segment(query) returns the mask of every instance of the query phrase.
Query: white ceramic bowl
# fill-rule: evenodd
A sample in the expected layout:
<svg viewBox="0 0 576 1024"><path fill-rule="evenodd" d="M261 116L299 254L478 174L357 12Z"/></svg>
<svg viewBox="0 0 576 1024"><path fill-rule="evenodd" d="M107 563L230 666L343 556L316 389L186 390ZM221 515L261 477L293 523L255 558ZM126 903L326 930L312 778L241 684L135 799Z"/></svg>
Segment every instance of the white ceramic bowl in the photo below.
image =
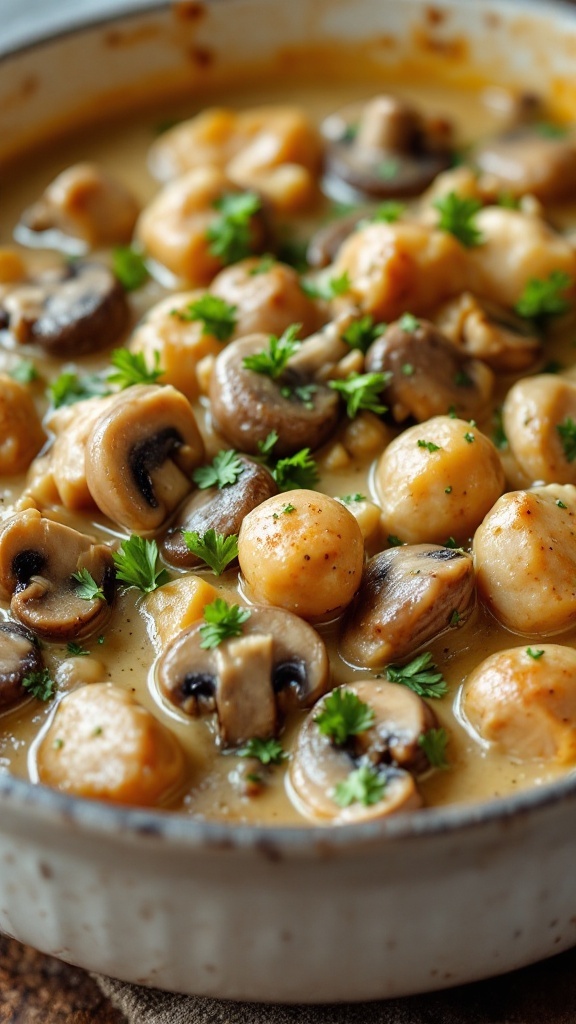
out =
<svg viewBox="0 0 576 1024"><path fill-rule="evenodd" d="M337 829L235 828L82 801L0 775L0 928L22 941L74 963L127 980L185 992L233 998L278 1001L358 1000L413 993L486 977L558 952L576 942L575 814L576 778L482 806L426 810L373 825ZM415 0L304 0L215 0L206 4L188 3L175 11L162 6L82 28L13 52L0 60L0 150L5 154L102 104L133 104L135 96L185 85L193 92L207 79L262 72L292 48L322 43L334 48L369 39L373 58L385 65L412 53L431 75L439 69L457 84L466 66L498 81L524 81L543 91L553 79L558 96L569 77L576 45L576 12L547 0L541 4L435 0L433 9Z"/></svg>

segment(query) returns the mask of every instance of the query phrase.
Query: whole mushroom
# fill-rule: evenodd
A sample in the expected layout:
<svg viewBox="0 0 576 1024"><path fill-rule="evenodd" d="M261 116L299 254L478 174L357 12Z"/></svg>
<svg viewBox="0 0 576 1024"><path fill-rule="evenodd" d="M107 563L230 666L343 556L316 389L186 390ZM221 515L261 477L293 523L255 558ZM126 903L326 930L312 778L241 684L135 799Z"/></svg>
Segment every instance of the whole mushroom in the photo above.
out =
<svg viewBox="0 0 576 1024"><path fill-rule="evenodd" d="M312 627L297 616L278 608L252 607L239 636L227 639L212 649L203 647L202 620L178 635L163 652L157 666L157 680L160 691L166 699L192 717L216 711L220 741L223 747L235 747L251 738L265 739L277 735L283 716L290 708L310 707L328 688L329 666L324 642Z"/></svg>
<svg viewBox="0 0 576 1024"><path fill-rule="evenodd" d="M10 610L16 619L40 637L59 642L82 638L104 627L109 616L115 592L115 571L110 549L92 538L45 516L35 509L27 509L6 520L0 531L0 597L10 601ZM75 574L81 574L83 570L90 574L99 593L92 597L83 597Z"/></svg>
<svg viewBox="0 0 576 1024"><path fill-rule="evenodd" d="M0 712L10 708L27 698L28 694L23 682L27 676L43 670L44 662L40 647L33 633L19 623L8 620L0 624Z"/></svg>

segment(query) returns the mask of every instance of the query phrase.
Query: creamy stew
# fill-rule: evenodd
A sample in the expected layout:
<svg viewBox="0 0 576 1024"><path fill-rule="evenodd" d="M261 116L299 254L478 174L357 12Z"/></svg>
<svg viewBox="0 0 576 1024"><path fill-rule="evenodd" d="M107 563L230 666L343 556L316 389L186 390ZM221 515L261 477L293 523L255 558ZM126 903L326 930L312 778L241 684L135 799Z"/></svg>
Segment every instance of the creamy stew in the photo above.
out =
<svg viewBox="0 0 576 1024"><path fill-rule="evenodd" d="M202 110L174 106L169 126L156 114L88 129L3 171L0 247L0 593L0 756L1 769L79 795L229 821L338 824L433 805L491 798L552 780L576 763L576 384L573 368L575 136L537 97L496 89L477 93L381 84L269 87L263 108L260 89L215 96Z"/></svg>

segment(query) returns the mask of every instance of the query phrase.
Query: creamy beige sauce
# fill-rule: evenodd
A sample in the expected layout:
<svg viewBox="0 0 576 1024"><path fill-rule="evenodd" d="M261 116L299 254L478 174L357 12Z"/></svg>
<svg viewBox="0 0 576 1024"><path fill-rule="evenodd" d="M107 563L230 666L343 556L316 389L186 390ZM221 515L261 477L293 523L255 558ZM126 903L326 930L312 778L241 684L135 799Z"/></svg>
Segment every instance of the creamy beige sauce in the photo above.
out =
<svg viewBox="0 0 576 1024"><path fill-rule="evenodd" d="M210 721L189 720L161 700L154 682L155 649L141 596L133 589L119 595L101 645L95 637L83 644L104 666L103 677L134 691L138 699L175 732L186 753L189 773L174 807L197 817L248 822L304 822L286 793L283 769L273 769L261 794L251 798L243 794L239 778L246 763L233 752L220 753L216 744L216 729ZM449 730L449 770L433 772L419 783L426 805L482 800L546 782L560 774L560 768L546 764L517 764L487 748L466 731L457 714L459 690L469 671L490 652L524 643L524 638L510 634L493 622L485 611L480 608L461 629L451 631L428 646L451 687L447 697L431 702L440 721ZM158 189L146 169L146 152L164 118L190 116L200 109L188 103L174 104L170 109L86 129L5 170L0 185L2 196L0 245L12 244L12 233L22 210L33 202L52 178L70 164L86 159L94 160L129 185L144 205ZM35 778L34 755L38 736L54 714L54 703L45 706L34 700L2 716L0 724L0 770ZM479 95L439 88L410 89L403 86L395 91L414 100L422 109L448 113L455 121L458 140L463 145L495 128L496 117ZM265 91L265 101L301 104L317 120L345 103L373 95L383 84L366 82L356 85L270 84ZM324 477L319 487L334 496L360 491L370 495L370 463ZM370 676L368 671L352 669L338 658L334 641L334 626L319 627L331 649L334 683L344 683ZM122 533L109 523L63 512L62 521L107 540ZM211 96L209 101L241 108L262 103L262 86ZM154 280L131 297L135 320L165 292ZM33 389L40 408L46 408L43 390L47 381L61 373L62 363L35 354L34 359L47 380ZM24 480L3 480L0 489L1 517L9 515ZM571 362L573 339L559 337L551 339L546 357ZM59 666L67 657L65 645L45 644L45 661L59 679ZM236 575L229 572L217 580L208 572L204 575L227 596L235 595ZM74 363L82 373L107 364L106 353ZM293 746L299 721L297 716L287 724L282 740L287 751ZM10 369L16 359L29 353L0 350L0 371ZM59 686L58 697L82 680L83 658L74 659L78 677ZM508 378L499 385L494 403L499 404L512 379ZM562 643L576 644L576 632L562 636ZM478 424L491 434L490 416Z"/></svg>

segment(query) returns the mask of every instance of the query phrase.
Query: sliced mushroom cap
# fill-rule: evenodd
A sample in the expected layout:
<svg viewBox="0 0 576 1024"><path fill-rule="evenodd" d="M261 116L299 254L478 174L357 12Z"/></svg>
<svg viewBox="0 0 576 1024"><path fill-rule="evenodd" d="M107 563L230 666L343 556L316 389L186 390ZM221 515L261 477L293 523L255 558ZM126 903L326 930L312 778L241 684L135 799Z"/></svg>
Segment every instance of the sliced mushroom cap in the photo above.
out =
<svg viewBox="0 0 576 1024"><path fill-rule="evenodd" d="M518 127L482 144L473 151L472 158L476 166L482 171L492 176L498 186L517 197L529 193L546 202L560 202L576 197L576 137L559 129L550 131L546 124Z"/></svg>
<svg viewBox="0 0 576 1024"><path fill-rule="evenodd" d="M192 568L203 564L202 560L188 549L182 534L183 530L198 532L202 536L209 528L226 536L239 533L244 517L265 500L278 492L274 479L266 468L241 455L237 457L243 466L242 471L234 483L219 488L215 486L197 491L185 502L163 540L161 548L164 559L171 565L184 568Z"/></svg>
<svg viewBox="0 0 576 1024"><path fill-rule="evenodd" d="M450 165L450 149L451 125L443 119L426 122L416 110L403 101L388 95L380 95L363 105L351 105L331 116L323 123L322 130L328 142L326 165L328 190L340 195L343 183L360 196L379 197L418 195L442 171Z"/></svg>
<svg viewBox="0 0 576 1024"><path fill-rule="evenodd" d="M327 689L329 678L328 658L324 642L312 627L297 616L280 609L252 607L238 638L226 640L215 648L206 650L201 647L203 621L197 622L168 645L158 662L157 675L159 689L166 699L190 716L217 711L220 740L224 747L233 747L253 737L264 739L277 734L283 714L292 708L311 706Z"/></svg>
<svg viewBox="0 0 576 1024"><path fill-rule="evenodd" d="M254 334L231 343L216 359L210 385L210 399L215 426L233 446L244 452L258 454L258 441L264 441L271 431L276 431L279 436L274 455L289 456L304 447L317 449L330 437L339 419L340 402L336 393L325 385L311 381L293 370L287 369L278 380L246 368L243 363L245 357L268 349L269 337L262 334ZM306 401L299 397L295 389L313 384Z"/></svg>
<svg viewBox="0 0 576 1024"><path fill-rule="evenodd" d="M420 423L454 409L459 417L467 419L477 416L486 406L492 394L494 379L491 370L478 360L466 357L430 321L419 319L414 328L404 329L402 320L394 322L371 346L366 357L366 369L370 372L386 372L392 375L382 394L396 422L401 422L411 416Z"/></svg>
<svg viewBox="0 0 576 1024"><path fill-rule="evenodd" d="M96 422L89 436L86 449L86 479L90 493L101 511L111 519L127 529L141 533L159 529L192 488L191 472L204 458L204 446L191 406L185 397L172 386L136 385L120 393Z"/></svg>
<svg viewBox="0 0 576 1024"><path fill-rule="evenodd" d="M392 548L377 555L367 564L357 597L344 616L340 632L340 653L348 663L369 668L380 668L393 661L406 657L454 625L462 623L472 611L474 600L474 571L472 557L461 550L425 544L418 544Z"/></svg>
<svg viewBox="0 0 576 1024"><path fill-rule="evenodd" d="M109 548L90 537L41 515L36 509L28 509L6 520L0 532L0 596L10 601L10 610L17 619L36 634L49 640L62 641L82 638L102 628L108 619L115 592L115 575L112 555ZM103 593L105 598L84 599L78 595L79 584L72 575L86 569Z"/></svg>
<svg viewBox="0 0 576 1024"><path fill-rule="evenodd" d="M43 670L44 663L40 648L33 634L23 626L15 622L5 621L0 624L0 712L17 704L28 696L27 692L23 685L24 678L28 675Z"/></svg>
<svg viewBox="0 0 576 1024"><path fill-rule="evenodd" d="M435 316L435 321L440 330L457 346L470 356L480 359L495 370L507 373L519 372L531 366L539 357L542 347L542 339L531 323L504 306L481 299L468 291L439 308Z"/></svg>
<svg viewBox="0 0 576 1024"><path fill-rule="evenodd" d="M420 736L437 725L436 716L426 703L413 692L400 685L375 679L341 687L341 691L351 691L374 711L374 725L364 732L352 737L341 748L320 731L316 719L324 708L326 697L317 703L307 718L299 734L298 743L291 762L290 781L300 810L309 818L339 823L375 819L394 813L418 808L422 802L412 774L426 770L429 764L419 743ZM356 801L343 809L335 800L336 786L345 782L353 770L363 766L376 769L385 785L381 799L370 806Z"/></svg>
<svg viewBox="0 0 576 1024"><path fill-rule="evenodd" d="M44 271L24 284L16 284L6 292L0 303L0 317L19 342L37 344L51 356L62 357L75 357L101 350L114 344L128 327L130 315L125 293L109 269L97 262L75 261L61 267Z"/></svg>

